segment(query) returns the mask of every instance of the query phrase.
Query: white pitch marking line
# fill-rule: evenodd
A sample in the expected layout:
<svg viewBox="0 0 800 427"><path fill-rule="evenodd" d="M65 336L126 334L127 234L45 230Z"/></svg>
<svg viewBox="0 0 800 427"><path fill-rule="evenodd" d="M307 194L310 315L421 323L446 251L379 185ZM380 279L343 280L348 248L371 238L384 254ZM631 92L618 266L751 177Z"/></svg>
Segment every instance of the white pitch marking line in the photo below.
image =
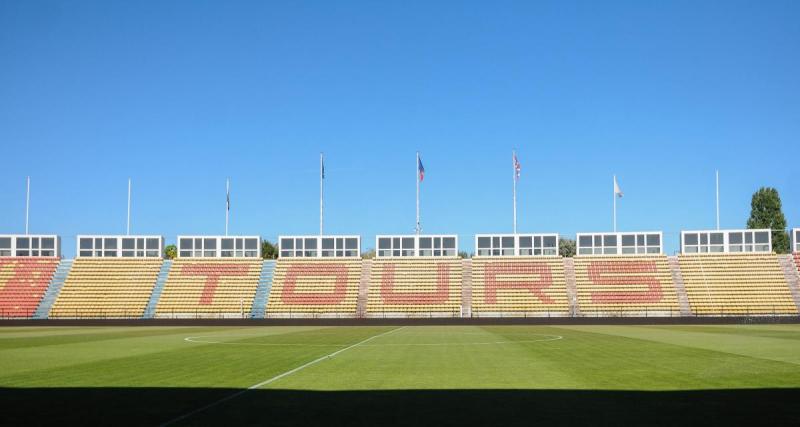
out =
<svg viewBox="0 0 800 427"><path fill-rule="evenodd" d="M249 391L256 389L276 381L322 361L332 358L341 353L375 339L389 334L405 328L404 326L383 333L372 336L352 345L316 359L293 369L256 384L213 402L161 424L162 427L171 425L225 402L231 400L244 394Z"/></svg>
<svg viewBox="0 0 800 427"><path fill-rule="evenodd" d="M395 347L418 346L450 346L483 345L518 344L555 341L563 339L563 336L558 335L538 334L527 334L527 336L534 335L542 336L547 338L531 340L515 340L497 341L475 342L455 342L433 343L398 343L376 344L362 344L362 346L369 347ZM291 343L250 343L232 342L201 340L197 338L209 338L202 336L197 336L193 337L187 337L183 339L187 342L209 344L230 345L279 347L286 346L309 347L328 347L339 346L336 344L313 344Z"/></svg>
<svg viewBox="0 0 800 427"><path fill-rule="evenodd" d="M206 336L191 336L184 338L184 341L193 343L208 344L237 345L254 346L276 346L281 347L285 346L300 347L339 347L344 344L314 344L292 343L247 343L235 342L213 341L205 340L200 338L210 338ZM229 336L236 338L245 336L239 335L235 336ZM252 334L248 336L256 336ZM263 336L262 334L257 336Z"/></svg>

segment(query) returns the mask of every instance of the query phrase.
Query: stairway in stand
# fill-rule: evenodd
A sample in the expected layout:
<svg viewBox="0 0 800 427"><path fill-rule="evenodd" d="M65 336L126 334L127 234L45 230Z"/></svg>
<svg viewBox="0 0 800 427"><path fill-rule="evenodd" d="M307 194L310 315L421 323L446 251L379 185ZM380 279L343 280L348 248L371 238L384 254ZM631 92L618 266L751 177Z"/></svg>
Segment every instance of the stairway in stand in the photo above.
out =
<svg viewBox="0 0 800 427"><path fill-rule="evenodd" d="M147 319L152 319L155 315L155 310L161 295L173 261L169 259L163 261L157 277L155 285L153 288L150 298L143 314L142 318Z"/></svg>
<svg viewBox="0 0 800 427"><path fill-rule="evenodd" d="M253 304L251 309L250 318L257 319L261 319L265 317L266 307L273 280L274 272L276 264L276 260L264 260L262 266L261 274L259 280Z"/></svg>
<svg viewBox="0 0 800 427"><path fill-rule="evenodd" d="M366 259L362 261L361 279L360 279L357 303L357 317L362 318L366 317L366 312L368 297L369 280L371 275L372 263L372 259Z"/></svg>
<svg viewBox="0 0 800 427"><path fill-rule="evenodd" d="M679 263L678 256L668 256L668 262L673 281L675 285L680 309L680 316L691 316L692 314L691 309Z"/></svg>
<svg viewBox="0 0 800 427"><path fill-rule="evenodd" d="M472 317L472 311L471 309L472 305L472 259L464 259L462 263L462 317Z"/></svg>
<svg viewBox="0 0 800 427"><path fill-rule="evenodd" d="M564 272L568 297L569 301L570 313L571 316L576 317L581 316L580 308L578 303L577 296L576 278L575 269L574 258L570 257L566 257L564 260Z"/></svg>
<svg viewBox="0 0 800 427"><path fill-rule="evenodd" d="M779 259L780 265L785 277L794 301L800 314L800 278L798 275L798 268L795 264L791 254L787 255L778 255Z"/></svg>
<svg viewBox="0 0 800 427"><path fill-rule="evenodd" d="M62 288L72 266L74 259L62 259L59 264L43 297L37 309L34 313L33 319L47 319L51 308L59 294Z"/></svg>

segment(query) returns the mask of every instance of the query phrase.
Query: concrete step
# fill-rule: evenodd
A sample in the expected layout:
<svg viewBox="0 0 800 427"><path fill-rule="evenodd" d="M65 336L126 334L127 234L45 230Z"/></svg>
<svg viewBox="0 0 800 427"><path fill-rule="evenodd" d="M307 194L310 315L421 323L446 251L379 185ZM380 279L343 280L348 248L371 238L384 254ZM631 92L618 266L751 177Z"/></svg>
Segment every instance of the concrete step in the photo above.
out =
<svg viewBox="0 0 800 427"><path fill-rule="evenodd" d="M161 268L157 276L150 298L143 314L143 319L151 319L155 317L156 308L166 282L170 270L172 265L172 260L167 259L163 261Z"/></svg>
<svg viewBox="0 0 800 427"><path fill-rule="evenodd" d="M680 268L678 256L668 256L668 262L672 278L675 286L679 304L680 311L682 316L691 316L692 314L690 304L686 290L685 285Z"/></svg>
<svg viewBox="0 0 800 427"><path fill-rule="evenodd" d="M472 315L471 309L472 303L472 259L464 259L462 262L462 297L461 295L462 303L462 317L471 317Z"/></svg>
<svg viewBox="0 0 800 427"><path fill-rule="evenodd" d="M266 308L268 301L269 295L272 285L276 263L276 260L264 260L262 264L262 268L253 304L249 318L260 319L265 317Z"/></svg>
<svg viewBox="0 0 800 427"><path fill-rule="evenodd" d="M799 313L800 311L800 276L798 270L798 266L795 265L792 255L779 255L779 261L787 283Z"/></svg>
<svg viewBox="0 0 800 427"><path fill-rule="evenodd" d="M362 266L357 303L357 317L361 318L366 317L367 304L368 296L368 292L372 267L372 259L367 259L362 261Z"/></svg>
<svg viewBox="0 0 800 427"><path fill-rule="evenodd" d="M570 315L575 317L581 316L581 313L577 297L576 277L574 263L574 258L570 257L566 257L564 260L564 269L567 293L569 302L570 311Z"/></svg>

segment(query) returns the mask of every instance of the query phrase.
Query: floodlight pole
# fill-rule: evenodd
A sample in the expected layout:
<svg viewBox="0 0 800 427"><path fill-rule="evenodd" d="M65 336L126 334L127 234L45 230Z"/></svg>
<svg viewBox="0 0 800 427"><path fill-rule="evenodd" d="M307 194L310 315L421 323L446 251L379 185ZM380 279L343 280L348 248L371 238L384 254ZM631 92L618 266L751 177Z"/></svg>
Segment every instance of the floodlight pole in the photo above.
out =
<svg viewBox="0 0 800 427"><path fill-rule="evenodd" d="M321 237L323 235L324 215L324 164L323 153L320 153L320 218L319 231Z"/></svg>
<svg viewBox="0 0 800 427"><path fill-rule="evenodd" d="M128 184L128 189L127 210L127 218L126 235L130 235L130 229L131 207L131 180L129 177Z"/></svg>
<svg viewBox="0 0 800 427"><path fill-rule="evenodd" d="M616 189L617 185L616 181L616 177L614 174L613 178L614 186L612 191L613 205L613 230L616 234L617 228L617 223L616 212L617 206L616 208L617 202L617 193Z"/></svg>
<svg viewBox="0 0 800 427"><path fill-rule="evenodd" d="M516 190L517 178L516 173L517 175L516 166L516 159L515 150L512 150L512 171L513 193L513 234L516 235L517 233L517 209Z"/></svg>
<svg viewBox="0 0 800 427"><path fill-rule="evenodd" d="M25 234L28 235L29 233L29 218L30 196L30 177L29 175L26 179L26 203L25 226Z"/></svg>
<svg viewBox="0 0 800 427"><path fill-rule="evenodd" d="M720 171L716 170L716 229L720 231L720 211L719 196L720 198L719 189L719 172Z"/></svg>
<svg viewBox="0 0 800 427"><path fill-rule="evenodd" d="M230 193L230 182L229 178L227 179L226 180L226 203L225 224L225 236L228 236L229 213L230 203L229 204Z"/></svg>
<svg viewBox="0 0 800 427"><path fill-rule="evenodd" d="M420 189L420 180L419 182L420 177L419 164L420 160L419 153L417 150L416 155L415 171L416 179L416 226L415 230L417 235L419 235L421 230L420 221L420 203L419 199Z"/></svg>

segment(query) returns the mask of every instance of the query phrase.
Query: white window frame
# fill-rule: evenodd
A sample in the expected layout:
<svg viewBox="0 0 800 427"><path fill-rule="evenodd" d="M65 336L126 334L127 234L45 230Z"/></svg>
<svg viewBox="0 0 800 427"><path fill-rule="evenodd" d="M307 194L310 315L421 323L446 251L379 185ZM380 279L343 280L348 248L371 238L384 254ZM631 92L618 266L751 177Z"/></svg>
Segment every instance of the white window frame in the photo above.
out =
<svg viewBox="0 0 800 427"><path fill-rule="evenodd" d="M390 258L413 257L435 258L458 257L459 243L457 235L449 235L437 234L435 235L376 235L375 242L376 258ZM431 246L430 250L431 254L423 254L429 250L420 248L420 239L428 239L431 238ZM380 243L381 239L389 239L390 245L389 249L380 249ZM445 239L454 239L454 247L445 249L444 244ZM411 247L404 245L405 242L413 243ZM437 240L440 242L440 248L435 247ZM401 243L399 247L395 247L397 242ZM439 254L436 253L438 248Z"/></svg>
<svg viewBox="0 0 800 427"><path fill-rule="evenodd" d="M663 232L659 231L636 231L634 232L613 232L591 233L577 233L576 238L576 256L583 256L608 255L615 256L621 255L626 256L659 255L663 254ZM634 246L623 245L623 237L634 237ZM585 246L580 243L586 237L590 238L592 242L591 246ZM650 244L650 236L658 235L658 245ZM606 237L615 237L615 243L612 245L606 245ZM640 243L640 236L644 244ZM627 250L632 248L632 252Z"/></svg>
<svg viewBox="0 0 800 427"><path fill-rule="evenodd" d="M361 255L361 236L354 235L282 235L278 237L278 254L279 258L359 258ZM333 249L323 248L324 241L333 239ZM356 248L347 248L347 244L350 239L355 239L356 243ZM308 247L308 242L314 242L315 248L310 251ZM287 240L292 242L292 247L288 248L285 244ZM302 248L299 248L298 242L303 242Z"/></svg>
<svg viewBox="0 0 800 427"><path fill-rule="evenodd" d="M539 233L537 234L475 234L474 241L475 256L558 256L559 235L556 233ZM520 242L522 238L531 238L531 248L522 248ZM545 238L555 238L555 247L545 247L544 242ZM479 240L489 238L489 248L484 248L479 247ZM503 246L503 240L511 238L514 244L510 249ZM540 243L537 247L536 243L537 238ZM495 243L499 243L499 247L495 247ZM530 253L526 252L530 249Z"/></svg>
<svg viewBox="0 0 800 427"><path fill-rule="evenodd" d="M681 231L681 254L750 253L772 253L772 231L769 229L729 229L727 230L687 230ZM756 243L756 233L766 233L767 237L766 248L764 243ZM711 243L711 234L722 234L722 243ZM687 244L686 239L687 235L697 235L697 244ZM731 243L731 237L734 234L738 234L742 235L742 243ZM746 241L749 234L750 242ZM703 243L703 237L705 237L705 243Z"/></svg>
<svg viewBox="0 0 800 427"><path fill-rule="evenodd" d="M31 234L27 235L11 234L6 235L0 235L1 238L10 240L10 247L4 247L0 248L0 256L7 257L30 257L34 258L41 257L61 257L61 238L57 235L35 235ZM54 248L42 248L42 239L52 239ZM18 242L23 239L28 239L29 243L28 248L22 248Z"/></svg>
<svg viewBox="0 0 800 427"><path fill-rule="evenodd" d="M261 258L261 238L258 236L212 236L190 235L178 235L176 244L179 258L246 258L250 259L255 258ZM232 249L222 249L223 241L233 241L234 245ZM256 245L255 249L247 249L247 240L256 240ZM183 247L183 240L191 239L191 248ZM207 242L213 242L213 244L206 247ZM241 242L241 248L236 244Z"/></svg>
<svg viewBox="0 0 800 427"><path fill-rule="evenodd" d="M795 252L800 252L800 228L793 228L791 232L792 251Z"/></svg>
<svg viewBox="0 0 800 427"><path fill-rule="evenodd" d="M151 235L78 235L76 239L76 258L97 258L101 257L108 258L163 258L164 240L163 236ZM123 248L123 241L133 239L134 247L131 249ZM151 240L157 240L157 246L155 249L146 247ZM106 249L106 244L112 241L115 242L112 246L116 247ZM82 247L83 241L89 241L89 247Z"/></svg>

